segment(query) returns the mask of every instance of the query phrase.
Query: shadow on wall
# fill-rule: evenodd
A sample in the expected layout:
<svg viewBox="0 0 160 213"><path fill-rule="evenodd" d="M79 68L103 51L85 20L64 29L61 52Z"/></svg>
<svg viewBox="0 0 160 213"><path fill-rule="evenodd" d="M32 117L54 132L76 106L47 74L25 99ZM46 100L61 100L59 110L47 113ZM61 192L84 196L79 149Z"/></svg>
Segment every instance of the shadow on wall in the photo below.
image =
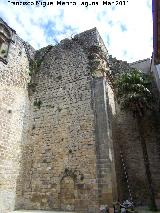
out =
<svg viewBox="0 0 160 213"><path fill-rule="evenodd" d="M130 113L125 112L121 111L119 106L120 105L116 104L116 115L112 115L112 123L113 141L115 156L116 173L118 189L118 195L120 200L124 200L130 198L128 187L130 188L131 194L133 198L133 202L137 205L145 205L150 203L149 198L148 188L146 178L144 163L138 127L137 122ZM149 114L145 117L143 122L144 126L145 140L146 140L149 158L151 171L153 180L153 186L154 186L157 199L159 199L160 187L159 183L160 175L160 146L159 139L160 135L158 131L160 123L159 117L160 117L159 113L155 112ZM121 151L123 154L124 163L126 170L128 178L126 180L126 175L120 153Z"/></svg>

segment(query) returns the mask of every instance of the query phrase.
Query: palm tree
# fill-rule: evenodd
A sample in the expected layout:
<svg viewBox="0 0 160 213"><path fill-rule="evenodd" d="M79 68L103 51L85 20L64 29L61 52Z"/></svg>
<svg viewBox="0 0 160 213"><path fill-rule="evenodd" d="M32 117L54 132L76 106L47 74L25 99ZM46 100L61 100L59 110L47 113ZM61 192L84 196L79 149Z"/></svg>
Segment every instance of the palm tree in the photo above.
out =
<svg viewBox="0 0 160 213"><path fill-rule="evenodd" d="M147 110L152 110L154 105L153 94L151 90L152 86L152 80L150 76L145 74L140 71L136 69L132 69L131 71L127 73L123 73L119 76L115 82L115 88L117 100L123 110L127 110L133 113L133 115L137 120L140 137L143 155L145 169L148 185L151 206L153 210L157 210L156 204L155 201L154 188L153 190L152 180L148 155L147 148L144 136L143 129L143 125L142 121L145 114Z"/></svg>

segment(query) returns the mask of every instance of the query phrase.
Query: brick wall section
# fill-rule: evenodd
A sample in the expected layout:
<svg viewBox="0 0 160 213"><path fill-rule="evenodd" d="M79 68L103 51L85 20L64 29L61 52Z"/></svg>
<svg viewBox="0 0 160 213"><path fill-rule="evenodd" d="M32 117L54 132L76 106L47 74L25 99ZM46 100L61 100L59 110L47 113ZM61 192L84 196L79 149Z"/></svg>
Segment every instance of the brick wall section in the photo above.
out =
<svg viewBox="0 0 160 213"><path fill-rule="evenodd" d="M22 137L25 137L25 126L24 121L25 113L27 105L27 98L28 94L27 89L27 82L29 81L28 68L28 60L26 56L25 50L23 46L23 42L15 33L14 38L15 43L10 43L7 61L9 63L5 64L0 60L0 120L0 212L6 212L14 209L15 202L16 186L16 181L19 174L20 169L20 165L21 149L24 141Z"/></svg>

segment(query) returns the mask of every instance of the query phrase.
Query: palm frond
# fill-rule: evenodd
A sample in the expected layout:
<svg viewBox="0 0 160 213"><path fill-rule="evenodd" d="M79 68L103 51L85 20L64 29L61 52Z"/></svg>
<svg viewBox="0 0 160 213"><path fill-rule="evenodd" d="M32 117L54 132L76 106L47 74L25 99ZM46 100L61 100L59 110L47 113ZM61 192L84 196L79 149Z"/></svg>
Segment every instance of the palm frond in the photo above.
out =
<svg viewBox="0 0 160 213"><path fill-rule="evenodd" d="M116 96L118 101L123 109L132 111L134 114L136 113L141 116L144 114L145 110L153 108L151 106L153 103L153 94L151 88L152 90L152 78L148 75L147 75L136 69L134 69L130 72L126 73L122 73L119 77L115 82L116 90Z"/></svg>

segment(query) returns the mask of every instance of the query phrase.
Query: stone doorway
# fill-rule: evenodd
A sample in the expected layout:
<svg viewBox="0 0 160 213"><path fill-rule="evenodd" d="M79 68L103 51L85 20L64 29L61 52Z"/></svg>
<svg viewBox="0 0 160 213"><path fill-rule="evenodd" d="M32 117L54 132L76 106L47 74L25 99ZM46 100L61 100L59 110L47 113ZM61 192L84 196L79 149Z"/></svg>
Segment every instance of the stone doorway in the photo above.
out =
<svg viewBox="0 0 160 213"><path fill-rule="evenodd" d="M75 183L72 177L68 176L64 177L61 181L60 190L60 204L61 210L68 211L74 211L75 209Z"/></svg>

